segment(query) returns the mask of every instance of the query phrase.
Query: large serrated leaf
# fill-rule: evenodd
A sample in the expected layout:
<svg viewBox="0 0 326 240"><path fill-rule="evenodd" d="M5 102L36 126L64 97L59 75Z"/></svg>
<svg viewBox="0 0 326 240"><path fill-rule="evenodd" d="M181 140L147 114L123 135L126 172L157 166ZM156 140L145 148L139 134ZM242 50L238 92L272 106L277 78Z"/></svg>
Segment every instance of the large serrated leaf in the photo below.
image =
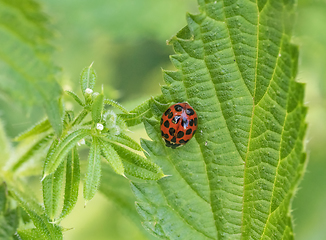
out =
<svg viewBox="0 0 326 240"><path fill-rule="evenodd" d="M5 0L0 0L0 41L1 45L0 54L0 89L17 102L26 107L37 106L44 106L47 114L52 125L57 134L60 135L62 130L60 98L62 91L55 79L55 73L57 68L53 65L52 56L53 47L49 44L53 35L49 26L47 17L41 10L39 4L32 0L19 0L15 1Z"/></svg>
<svg viewBox="0 0 326 240"><path fill-rule="evenodd" d="M164 71L164 78L167 85L161 88L166 103L187 102L196 110L199 120L198 130L194 138L184 146L174 149L166 148L160 136L159 116L155 115L154 120L146 121L145 126L152 141L143 141L142 146L148 153L147 157L160 165L165 174L173 176L149 183L133 183L132 187L138 199L137 208L144 221L144 226L159 237L170 239L293 239L293 231L290 204L298 182L304 172L305 158L303 151L303 140L306 128L305 118L306 108L303 103L304 85L295 81L298 55L297 47L291 44L291 33L295 8L293 1L270 0L254 2L247 0L240 1L198 0L200 13L196 15L187 14L188 25L169 41L176 53L170 58L178 71Z"/></svg>

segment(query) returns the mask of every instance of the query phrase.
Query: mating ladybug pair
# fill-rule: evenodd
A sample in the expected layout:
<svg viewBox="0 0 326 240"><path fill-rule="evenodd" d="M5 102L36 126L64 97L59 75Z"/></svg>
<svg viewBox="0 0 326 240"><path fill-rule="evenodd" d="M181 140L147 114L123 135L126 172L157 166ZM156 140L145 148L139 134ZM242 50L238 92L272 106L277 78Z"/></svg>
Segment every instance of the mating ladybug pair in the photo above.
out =
<svg viewBox="0 0 326 240"><path fill-rule="evenodd" d="M197 115L194 109L187 103L178 103L171 106L164 112L162 116L160 126L161 124L161 134L166 143L166 146L174 148L181 146L185 144L192 138L195 133L197 129L198 119Z"/></svg>

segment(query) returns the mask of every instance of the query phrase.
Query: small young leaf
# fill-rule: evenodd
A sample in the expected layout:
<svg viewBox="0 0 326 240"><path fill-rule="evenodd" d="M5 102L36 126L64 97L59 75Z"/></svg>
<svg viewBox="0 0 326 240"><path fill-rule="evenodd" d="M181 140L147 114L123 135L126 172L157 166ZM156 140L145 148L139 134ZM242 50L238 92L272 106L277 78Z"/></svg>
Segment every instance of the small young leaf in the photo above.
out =
<svg viewBox="0 0 326 240"><path fill-rule="evenodd" d="M96 123L100 122L102 117L104 104L103 103L104 97L103 93L99 94L98 94L94 100L92 106L92 118L95 123Z"/></svg>
<svg viewBox="0 0 326 240"><path fill-rule="evenodd" d="M62 162L53 174L48 175L42 182L43 195L43 199L46 213L50 218L53 221L55 217L59 207L61 196L62 185L64 173L65 165L64 166L65 161L62 161Z"/></svg>
<svg viewBox="0 0 326 240"><path fill-rule="evenodd" d="M125 172L130 175L141 179L150 180L158 180L164 176L163 172L160 167L146 158L143 157L117 144L113 143L112 142L112 146L123 160L123 164L125 169Z"/></svg>
<svg viewBox="0 0 326 240"><path fill-rule="evenodd" d="M33 229L19 230L17 231L18 237L19 235L18 239L25 240L42 240L42 237L38 230L35 228L31 228Z"/></svg>
<svg viewBox="0 0 326 240"><path fill-rule="evenodd" d="M131 111L130 112L129 114L119 114L120 117L126 122L128 126L134 126L139 124L142 122L143 118L149 118L152 116L151 107L151 103L152 99L149 99Z"/></svg>
<svg viewBox="0 0 326 240"><path fill-rule="evenodd" d="M118 134L120 135L103 135L107 137L103 137L102 139L103 141L112 142L116 142L126 146L132 149L139 151L143 151L142 147L135 141L133 139L126 135L122 133Z"/></svg>
<svg viewBox="0 0 326 240"><path fill-rule="evenodd" d="M112 168L117 174L125 176L124 175L124 169L123 164L118 154L114 149L114 148L110 146L110 144L105 141L102 141L101 139L100 144L102 153L105 158L109 163Z"/></svg>
<svg viewBox="0 0 326 240"><path fill-rule="evenodd" d="M78 114L78 115L73 122L72 125L73 126L80 124L88 114L89 112L88 110L84 109Z"/></svg>
<svg viewBox="0 0 326 240"><path fill-rule="evenodd" d="M42 138L29 148L29 150L24 154L14 163L12 167L12 171L16 171L26 162L32 157L39 151L49 145L47 144L53 139L54 135L54 133L52 133Z"/></svg>
<svg viewBox="0 0 326 240"><path fill-rule="evenodd" d="M80 106L84 106L85 105L81 99L77 96L78 95L73 92L68 90L65 91L67 95L71 96L73 99L74 97L74 99Z"/></svg>
<svg viewBox="0 0 326 240"><path fill-rule="evenodd" d="M85 91L87 88L93 90L93 89L95 85L96 79L96 75L95 71L92 67L93 62L89 67L85 67L82 72L80 78L80 83L81 89L83 94L85 94Z"/></svg>
<svg viewBox="0 0 326 240"><path fill-rule="evenodd" d="M80 178L80 167L78 151L76 145L68 154L67 158L66 173L66 178L65 191L63 208L60 217L59 215L59 220L63 219L65 217L71 212L75 205L77 201L78 197L79 184Z"/></svg>
<svg viewBox="0 0 326 240"><path fill-rule="evenodd" d="M125 109L122 105L115 101L110 99L106 99L105 98L104 103L112 106L117 108L123 112L123 113L128 114L129 114L128 110Z"/></svg>
<svg viewBox="0 0 326 240"><path fill-rule="evenodd" d="M101 173L100 149L99 141L96 137L93 137L93 141L90 150L88 158L88 165L83 191L84 199L87 201L91 200L94 196L99 186Z"/></svg>
<svg viewBox="0 0 326 240"><path fill-rule="evenodd" d="M91 130L87 129L79 129L75 131L66 136L60 142L53 153L50 157L49 161L47 163L44 168L44 176L46 176L54 172L61 163L71 149L76 145L78 141L87 136L91 134Z"/></svg>
<svg viewBox="0 0 326 240"><path fill-rule="evenodd" d="M20 135L13 139L15 141L20 141L29 137L33 135L37 135L42 133L50 129L51 127L51 125L48 119L46 118L35 125L26 131L20 134Z"/></svg>

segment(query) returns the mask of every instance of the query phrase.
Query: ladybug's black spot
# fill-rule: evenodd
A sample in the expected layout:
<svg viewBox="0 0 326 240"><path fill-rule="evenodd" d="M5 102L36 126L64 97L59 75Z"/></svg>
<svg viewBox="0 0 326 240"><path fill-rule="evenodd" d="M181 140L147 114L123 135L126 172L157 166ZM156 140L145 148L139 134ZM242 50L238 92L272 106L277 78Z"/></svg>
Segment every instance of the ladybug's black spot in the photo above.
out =
<svg viewBox="0 0 326 240"><path fill-rule="evenodd" d="M194 125L197 126L197 118L194 118Z"/></svg>
<svg viewBox="0 0 326 240"><path fill-rule="evenodd" d="M181 112L183 108L181 107L183 106L177 105L174 106L175 111L180 112Z"/></svg>
<svg viewBox="0 0 326 240"><path fill-rule="evenodd" d="M161 118L160 126L161 124L162 126L163 120L163 118Z"/></svg>
<svg viewBox="0 0 326 240"><path fill-rule="evenodd" d="M171 140L172 143L176 143L176 137L174 136Z"/></svg>
<svg viewBox="0 0 326 240"><path fill-rule="evenodd" d="M179 131L177 135L177 138L182 138L184 136L184 132L183 131Z"/></svg>
<svg viewBox="0 0 326 240"><path fill-rule="evenodd" d="M167 138L168 140L169 136L168 134L164 134L163 136L166 140Z"/></svg>
<svg viewBox="0 0 326 240"><path fill-rule="evenodd" d="M170 107L169 109L166 110L164 114L166 117L171 111Z"/></svg>
<svg viewBox="0 0 326 240"><path fill-rule="evenodd" d="M193 115L194 115L194 110L190 108L186 109L186 114L190 116Z"/></svg>
<svg viewBox="0 0 326 240"><path fill-rule="evenodd" d="M186 132L186 135L190 135L192 133L192 129L188 129Z"/></svg>
<svg viewBox="0 0 326 240"><path fill-rule="evenodd" d="M171 144L170 148L171 147L173 149L175 149L181 145L179 144Z"/></svg>
<svg viewBox="0 0 326 240"><path fill-rule="evenodd" d="M170 148L174 149L180 146L182 144L174 144L169 141L165 139L165 142L167 147L172 147Z"/></svg>
<svg viewBox="0 0 326 240"><path fill-rule="evenodd" d="M173 113L171 111L168 115L168 117L170 120L173 116Z"/></svg>
<svg viewBox="0 0 326 240"><path fill-rule="evenodd" d="M169 130L169 134L172 136L174 136L175 132L175 129L174 128L170 128Z"/></svg>
<svg viewBox="0 0 326 240"><path fill-rule="evenodd" d="M193 126L194 121L193 120L192 118L189 122L189 125L192 126Z"/></svg>
<svg viewBox="0 0 326 240"><path fill-rule="evenodd" d="M165 135L164 134L162 130L161 132L161 136Z"/></svg>
<svg viewBox="0 0 326 240"><path fill-rule="evenodd" d="M181 117L181 116L178 115L176 116L172 119L172 123L177 124L179 121Z"/></svg>
<svg viewBox="0 0 326 240"><path fill-rule="evenodd" d="M196 131L195 129L193 132L193 136L196 132Z"/></svg>
<svg viewBox="0 0 326 240"><path fill-rule="evenodd" d="M169 121L167 119L164 123L164 126L167 128L169 128Z"/></svg>
<svg viewBox="0 0 326 240"><path fill-rule="evenodd" d="M180 142L180 144L185 144L186 142L186 141L182 139L178 142Z"/></svg>

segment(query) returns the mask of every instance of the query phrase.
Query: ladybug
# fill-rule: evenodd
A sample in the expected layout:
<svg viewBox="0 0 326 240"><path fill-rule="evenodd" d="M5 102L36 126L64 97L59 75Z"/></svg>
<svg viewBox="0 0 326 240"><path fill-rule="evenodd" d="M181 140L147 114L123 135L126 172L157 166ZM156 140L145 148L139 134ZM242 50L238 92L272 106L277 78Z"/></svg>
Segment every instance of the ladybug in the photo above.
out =
<svg viewBox="0 0 326 240"><path fill-rule="evenodd" d="M198 119L197 115L194 109L187 103L178 103L171 106L163 113L160 124L161 128L161 134L163 139L165 140L166 146L173 148L173 149L177 147L181 146L185 144L192 138L195 133L197 129Z"/></svg>

